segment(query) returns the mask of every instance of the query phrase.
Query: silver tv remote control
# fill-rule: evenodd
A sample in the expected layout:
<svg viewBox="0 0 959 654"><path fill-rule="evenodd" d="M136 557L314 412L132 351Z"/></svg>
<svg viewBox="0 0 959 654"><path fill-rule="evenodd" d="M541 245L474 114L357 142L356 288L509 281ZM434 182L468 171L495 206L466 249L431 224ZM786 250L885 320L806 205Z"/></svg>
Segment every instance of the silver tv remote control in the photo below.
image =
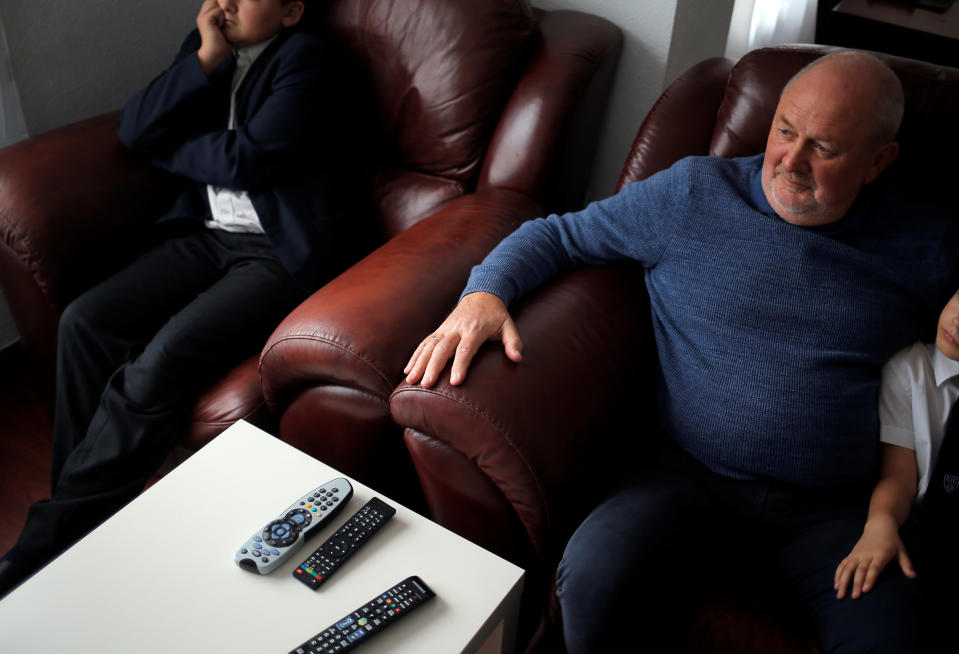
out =
<svg viewBox="0 0 959 654"><path fill-rule="evenodd" d="M293 503L276 518L257 531L237 550L234 559L239 567L261 574L268 574L285 562L308 539L320 531L347 503L353 495L352 485L345 478L337 478L314 488Z"/></svg>

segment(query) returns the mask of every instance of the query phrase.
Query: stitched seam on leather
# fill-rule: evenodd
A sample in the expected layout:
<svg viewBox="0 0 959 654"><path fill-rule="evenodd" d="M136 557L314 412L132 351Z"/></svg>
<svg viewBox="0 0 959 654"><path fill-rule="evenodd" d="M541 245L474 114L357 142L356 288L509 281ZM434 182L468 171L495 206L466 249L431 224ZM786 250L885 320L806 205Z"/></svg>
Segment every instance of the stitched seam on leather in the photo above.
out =
<svg viewBox="0 0 959 654"><path fill-rule="evenodd" d="M22 248L15 247L15 243L29 243L28 232L19 228L19 224L11 218L8 212L4 208L0 207L0 226L4 235L4 242L21 260L26 265L29 263L20 256Z"/></svg>
<svg viewBox="0 0 959 654"><path fill-rule="evenodd" d="M260 358L258 369L262 370L263 361L269 354L276 347L282 342L304 340L321 342L332 346L349 353L369 366L384 382L390 388L394 387L395 383L390 381L386 374L379 365L369 358L345 344L334 340L330 338L312 334L308 335L297 335L285 336L277 340L270 345L269 349L262 354Z"/></svg>
<svg viewBox="0 0 959 654"><path fill-rule="evenodd" d="M451 393L434 389L424 389L420 387L413 387L397 389L391 396L397 396L402 393L419 391L443 397L452 400L485 420L488 424L492 425L508 444L511 449L518 455L527 469L530 477L534 480L546 518L546 526L548 530L552 522L549 506L545 500L545 493L528 460L517 447L504 428L496 421L492 419L488 412L465 400L461 397ZM537 550L542 551L541 546L536 546ZM484 472L489 478L489 474Z"/></svg>
<svg viewBox="0 0 959 654"><path fill-rule="evenodd" d="M37 286L45 298L50 302L49 288L50 282L39 263L39 258L32 250L30 234L30 230L24 229L9 214L6 210L0 207L0 226L4 235L4 243L15 255L24 267L33 276Z"/></svg>

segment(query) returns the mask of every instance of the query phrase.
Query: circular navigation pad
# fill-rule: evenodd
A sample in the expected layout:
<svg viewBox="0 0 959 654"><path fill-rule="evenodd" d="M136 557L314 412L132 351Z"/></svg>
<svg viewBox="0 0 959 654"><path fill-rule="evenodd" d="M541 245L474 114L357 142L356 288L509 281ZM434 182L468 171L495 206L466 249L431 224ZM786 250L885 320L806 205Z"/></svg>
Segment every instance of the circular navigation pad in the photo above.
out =
<svg viewBox="0 0 959 654"><path fill-rule="evenodd" d="M295 542L300 529L295 523L287 519L279 519L271 522L264 528L263 535L265 542L274 547L285 547Z"/></svg>

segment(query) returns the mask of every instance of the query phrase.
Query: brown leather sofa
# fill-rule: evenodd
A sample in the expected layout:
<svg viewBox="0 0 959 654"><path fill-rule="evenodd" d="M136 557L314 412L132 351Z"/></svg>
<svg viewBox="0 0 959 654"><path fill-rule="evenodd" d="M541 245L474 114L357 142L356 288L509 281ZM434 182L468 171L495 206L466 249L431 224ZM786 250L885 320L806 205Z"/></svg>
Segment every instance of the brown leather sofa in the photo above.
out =
<svg viewBox="0 0 959 654"><path fill-rule="evenodd" d="M621 473L639 462L653 429L654 358L648 302L641 270L632 265L583 269L561 277L527 296L511 309L524 343L524 362L515 365L505 357L499 344L487 344L477 355L464 386L451 388L447 378L431 389L401 384L391 398L391 414L402 427L434 520L528 569L525 621L535 620L536 611L547 614L532 649L562 652L558 607L550 590L555 567L570 534ZM679 78L662 95L641 126L620 179L620 186L646 177L686 155L742 156L762 152L781 88L792 74L827 48L792 46L753 51L737 62L721 59L704 61ZM907 98L906 116L900 132L901 156L884 175L906 194L945 204L958 216L959 204L951 158L959 146L959 134L951 127L959 111L959 70L883 55L902 78ZM677 651L756 653L818 651L792 611L774 601L778 594L747 576L737 588L717 588L688 634L677 634Z"/></svg>
<svg viewBox="0 0 959 654"><path fill-rule="evenodd" d="M335 465L351 462L336 458L337 442L347 439L354 452L369 441L366 459L390 456L373 433L389 424L388 396L401 378L401 363L424 326L440 317L469 268L521 220L582 201L593 155L593 145L621 44L621 32L608 21L580 12L534 10L526 0L364 0L331 0L324 19L347 52L363 92L355 97L356 109L371 116L370 136L356 134L357 143L374 144L367 162L371 168L370 250L386 243L343 278L320 290L287 322L266 351L271 406L284 413L283 427L295 443ZM116 138L117 114L111 113L39 135L0 151L0 278L26 353L48 397L53 386L57 319L69 301L138 251L164 199L171 180L133 159ZM276 429L263 401L256 351L198 399L185 445L196 449L240 417ZM430 306L419 306L422 323L400 327L393 322L408 319L390 309L419 302L419 293L388 288L395 278L377 279L411 249L425 262L427 249L455 249L462 255L454 265L430 270L450 288ZM346 464L342 469L372 483L377 478ZM392 429L394 447L406 460L397 428ZM307 343L295 330L306 323ZM329 431L331 446L318 433Z"/></svg>

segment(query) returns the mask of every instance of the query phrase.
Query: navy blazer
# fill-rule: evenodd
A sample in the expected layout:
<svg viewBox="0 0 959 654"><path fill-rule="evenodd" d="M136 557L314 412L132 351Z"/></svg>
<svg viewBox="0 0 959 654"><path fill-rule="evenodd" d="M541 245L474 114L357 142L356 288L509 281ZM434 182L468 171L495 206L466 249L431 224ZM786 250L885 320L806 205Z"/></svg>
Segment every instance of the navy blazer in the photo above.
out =
<svg viewBox="0 0 959 654"><path fill-rule="evenodd" d="M335 64L328 44L315 34L284 30L253 63L236 94L235 129L227 129L232 75L236 63L232 57L207 79L196 55L202 39L196 29L185 40L172 65L135 96L122 110L118 130L120 140L129 148L147 157L152 164L184 179L183 188L173 205L159 220L183 218L210 220L211 212L205 185L210 184L248 192L266 235L284 266L304 289L311 290L348 263L356 242L355 223L349 216L348 180L334 143L342 127L343 112L337 108L342 99L334 90Z"/></svg>

